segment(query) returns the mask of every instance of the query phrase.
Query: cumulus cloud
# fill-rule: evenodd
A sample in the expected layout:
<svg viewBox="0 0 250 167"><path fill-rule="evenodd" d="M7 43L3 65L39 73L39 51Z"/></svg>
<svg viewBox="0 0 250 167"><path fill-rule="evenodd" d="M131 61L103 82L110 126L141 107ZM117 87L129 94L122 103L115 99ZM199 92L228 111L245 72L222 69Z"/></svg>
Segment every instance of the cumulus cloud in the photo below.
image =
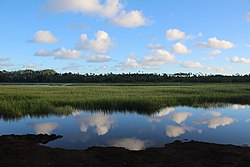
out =
<svg viewBox="0 0 250 167"><path fill-rule="evenodd" d="M108 33L104 31L100 30L95 34L95 39L93 40L89 40L87 34L81 34L80 39L77 45L77 49L89 50L98 54L103 54L107 53L110 48L110 47L112 44L112 42Z"/></svg>
<svg viewBox="0 0 250 167"><path fill-rule="evenodd" d="M9 58L0 58L0 67L9 67L14 65L8 62Z"/></svg>
<svg viewBox="0 0 250 167"><path fill-rule="evenodd" d="M229 67L213 67L205 66L198 62L192 61L183 61L185 62L181 62L180 65L184 68L191 68L203 70L207 70L217 72L221 72L219 73L225 72L225 69Z"/></svg>
<svg viewBox="0 0 250 167"><path fill-rule="evenodd" d="M172 107L168 107L166 108L161 109L158 113L157 113L149 117L148 120L150 122L159 122L163 121L161 120L176 109Z"/></svg>
<svg viewBox="0 0 250 167"><path fill-rule="evenodd" d="M212 51L211 52L212 55L217 55L221 53L221 50L214 50Z"/></svg>
<svg viewBox="0 0 250 167"><path fill-rule="evenodd" d="M150 146L151 144L150 142L146 140L142 140L134 138L122 138L124 139L119 139L111 140L107 143L111 146L118 147L122 147L127 149L130 150L137 151L145 149L145 148Z"/></svg>
<svg viewBox="0 0 250 167"><path fill-rule="evenodd" d="M56 49L52 51L48 51L43 49L36 52L35 53L34 55L36 56L47 57L53 57L57 59L79 59L81 54L81 52L77 50L65 49L67 48L61 47L63 48Z"/></svg>
<svg viewBox="0 0 250 167"><path fill-rule="evenodd" d="M147 20L143 15L143 13L137 10L135 10L128 12L124 11L123 10L120 14L113 18L113 24L118 25L124 27L133 28L131 27L136 27L140 26L145 25L149 22Z"/></svg>
<svg viewBox="0 0 250 167"><path fill-rule="evenodd" d="M69 70L70 71L79 70L82 66L75 64L70 64L62 68L62 70ZM74 115L74 113L71 114Z"/></svg>
<svg viewBox="0 0 250 167"><path fill-rule="evenodd" d="M191 127L184 127L176 126L168 125L167 127L166 125L165 133L166 131L166 136L171 137L177 137L181 135L186 133L186 131L190 131L195 130Z"/></svg>
<svg viewBox="0 0 250 167"><path fill-rule="evenodd" d="M185 45L179 42L175 44L172 48L173 52L179 54L188 54L192 52L192 51L188 49Z"/></svg>
<svg viewBox="0 0 250 167"><path fill-rule="evenodd" d="M185 61L180 64L180 65L185 68L193 68L202 69L205 67L203 65L198 62L190 61Z"/></svg>
<svg viewBox="0 0 250 167"><path fill-rule="evenodd" d="M152 51L152 55L147 56L143 57L140 61L141 64L145 66L161 66L167 63L171 64L175 62L175 56L171 54L167 51L163 49L153 49Z"/></svg>
<svg viewBox="0 0 250 167"><path fill-rule="evenodd" d="M178 39L186 40L192 38L192 36L190 35L186 35L185 32L180 31L182 30L176 29L168 29L166 32L166 36L167 40L180 40Z"/></svg>
<svg viewBox="0 0 250 167"><path fill-rule="evenodd" d="M24 65L25 68L36 68L38 66L35 64L32 63Z"/></svg>
<svg viewBox="0 0 250 167"><path fill-rule="evenodd" d="M249 21L250 21L250 13L249 11L246 15L246 20Z"/></svg>
<svg viewBox="0 0 250 167"><path fill-rule="evenodd" d="M100 16L98 17L104 18L108 18L114 24L120 26L126 27L128 28L141 26L147 24L147 19L143 16L142 12L137 10L127 11L125 9L125 5L118 0L107 0L103 1L99 0L48 0L48 2L45 7L50 11L57 12L78 12L86 14Z"/></svg>
<svg viewBox="0 0 250 167"><path fill-rule="evenodd" d="M40 30L39 32L38 30L32 40L30 40L30 42L39 43L55 43L59 40L49 31L45 30Z"/></svg>
<svg viewBox="0 0 250 167"><path fill-rule="evenodd" d="M115 120L109 116L104 114L98 113L99 114L94 114L90 116L84 116L80 115L76 116L77 122L78 122L80 126L80 130L83 132L87 132L88 128L91 127L95 127L95 130L98 135L103 135L107 134L110 128L115 125Z"/></svg>
<svg viewBox="0 0 250 167"><path fill-rule="evenodd" d="M197 43L197 46L210 48L214 48L227 49L232 48L236 45L235 44L229 41L224 40L220 40L215 37L211 37L213 38L209 38L208 41L209 42L205 42Z"/></svg>
<svg viewBox="0 0 250 167"><path fill-rule="evenodd" d="M84 57L87 59L87 62L99 63L108 62L112 61L112 58L110 56L102 55L89 55Z"/></svg>
<svg viewBox="0 0 250 167"><path fill-rule="evenodd" d="M48 0L48 2L45 7L47 8L47 10L55 12L78 12L88 14L92 14L97 15L101 17L104 17L111 18L115 16L123 6L119 1L120 0L107 0L103 3L102 3L98 0Z"/></svg>
<svg viewBox="0 0 250 167"><path fill-rule="evenodd" d="M250 59L248 58L240 57L234 56L236 57L232 57L230 60L231 62L236 63L250 63Z"/></svg>
<svg viewBox="0 0 250 167"><path fill-rule="evenodd" d="M158 43L156 44L150 44L146 47L149 49L162 49L165 48L161 45L163 44Z"/></svg>
<svg viewBox="0 0 250 167"><path fill-rule="evenodd" d="M192 116L193 115L189 112L182 112L178 113L175 113L173 114L171 119L173 119L171 120L177 123L180 124L185 121L188 117Z"/></svg>
<svg viewBox="0 0 250 167"><path fill-rule="evenodd" d="M59 126L57 123L52 122L48 122L46 123L34 123L33 125L36 133L39 134L49 134Z"/></svg>
<svg viewBox="0 0 250 167"><path fill-rule="evenodd" d="M131 58L127 58L127 60L123 62L122 62L117 66L120 68L124 70L131 69L136 69L141 67L141 66L135 59Z"/></svg>
<svg viewBox="0 0 250 167"><path fill-rule="evenodd" d="M214 129L215 129L220 126L225 126L230 124L236 121L235 119L228 117L225 117L221 118L211 118L199 119L195 121L196 123L201 124L208 124L208 127Z"/></svg>

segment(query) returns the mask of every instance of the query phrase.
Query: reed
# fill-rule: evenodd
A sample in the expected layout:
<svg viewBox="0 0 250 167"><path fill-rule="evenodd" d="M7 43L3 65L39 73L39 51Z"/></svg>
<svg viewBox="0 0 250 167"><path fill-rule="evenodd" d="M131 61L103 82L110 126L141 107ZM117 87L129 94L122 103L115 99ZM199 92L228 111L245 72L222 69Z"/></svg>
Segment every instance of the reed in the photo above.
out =
<svg viewBox="0 0 250 167"><path fill-rule="evenodd" d="M0 117L7 119L10 118L19 118L26 115L35 116L39 116L52 114L61 115L69 114L77 109L91 110L118 111L132 111L144 114L151 114L164 107L171 106L179 106L208 107L218 105L235 104L250 104L250 84L205 84L161 85L154 86L150 85L130 85L120 84L118 85L93 85L71 86L0 86Z"/></svg>

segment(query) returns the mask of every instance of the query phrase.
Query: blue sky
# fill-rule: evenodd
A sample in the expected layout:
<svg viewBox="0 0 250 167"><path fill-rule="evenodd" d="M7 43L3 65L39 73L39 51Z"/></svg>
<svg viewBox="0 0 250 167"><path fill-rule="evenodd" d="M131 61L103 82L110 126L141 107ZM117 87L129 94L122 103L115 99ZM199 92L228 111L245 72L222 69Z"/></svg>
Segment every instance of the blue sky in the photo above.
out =
<svg viewBox="0 0 250 167"><path fill-rule="evenodd" d="M40 0L33 1L0 0L0 70L9 70L32 69L36 70L47 69L54 69L59 72L96 73L106 73L149 72L160 73L193 72L231 74L239 73L243 74L250 73L250 0L211 0L207 1L193 0L184 1L180 0L160 0L156 1L150 0L145 1L125 0Z"/></svg>

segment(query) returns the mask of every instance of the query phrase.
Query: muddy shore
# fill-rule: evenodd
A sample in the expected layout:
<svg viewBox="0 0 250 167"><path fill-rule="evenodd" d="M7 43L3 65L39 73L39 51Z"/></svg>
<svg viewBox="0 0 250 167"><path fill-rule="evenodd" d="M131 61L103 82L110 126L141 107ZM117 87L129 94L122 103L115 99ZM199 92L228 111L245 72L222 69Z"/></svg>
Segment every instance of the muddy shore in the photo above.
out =
<svg viewBox="0 0 250 167"><path fill-rule="evenodd" d="M194 141L184 142L176 141L172 143L168 144L161 148L150 148L140 151L130 151L123 148L107 147L92 147L85 150L72 150L57 148L52 148L40 145L39 142L44 144L62 137L63 136L51 135L5 135L0 137L0 167L20 167L24 166L39 167L51 166L66 167L93 167L97 166L106 167L111 166L118 167L122 166L141 167L155 166L184 167L217 167L221 167L225 166L230 167L236 166L243 167L250 167L250 147L245 147L230 145L224 145Z"/></svg>

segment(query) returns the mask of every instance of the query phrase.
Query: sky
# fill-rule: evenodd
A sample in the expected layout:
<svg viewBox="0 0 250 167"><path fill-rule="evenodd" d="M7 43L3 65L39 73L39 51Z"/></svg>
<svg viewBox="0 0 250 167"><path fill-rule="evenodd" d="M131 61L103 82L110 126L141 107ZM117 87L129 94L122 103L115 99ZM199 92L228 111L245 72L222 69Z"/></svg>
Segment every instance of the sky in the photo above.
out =
<svg viewBox="0 0 250 167"><path fill-rule="evenodd" d="M0 70L14 70L31 69L36 70L53 69L61 73L69 72L78 73L137 73L168 73L185 72L213 74L250 74L250 0L244 0L174 0L60 0L37 0L33 1L7 0L0 0Z"/></svg>

